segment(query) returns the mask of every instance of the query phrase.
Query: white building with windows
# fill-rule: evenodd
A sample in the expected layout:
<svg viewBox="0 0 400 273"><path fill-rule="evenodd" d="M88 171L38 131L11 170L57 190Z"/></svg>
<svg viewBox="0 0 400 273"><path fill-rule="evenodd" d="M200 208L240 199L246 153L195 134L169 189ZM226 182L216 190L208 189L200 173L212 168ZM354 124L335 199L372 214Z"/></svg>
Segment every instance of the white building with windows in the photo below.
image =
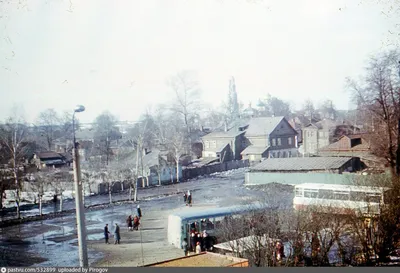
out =
<svg viewBox="0 0 400 273"><path fill-rule="evenodd" d="M317 154L319 149L328 145L329 145L333 135L333 132L336 127L336 122L329 120L325 120L315 123L311 123L303 128L302 132L303 144L304 154L307 155Z"/></svg>

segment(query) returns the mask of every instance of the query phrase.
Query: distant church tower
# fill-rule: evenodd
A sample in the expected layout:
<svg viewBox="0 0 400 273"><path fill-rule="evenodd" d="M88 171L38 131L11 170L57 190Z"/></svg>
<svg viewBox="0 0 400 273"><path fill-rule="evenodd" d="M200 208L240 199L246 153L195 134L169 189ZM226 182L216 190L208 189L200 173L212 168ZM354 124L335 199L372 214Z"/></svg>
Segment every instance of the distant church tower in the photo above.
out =
<svg viewBox="0 0 400 273"><path fill-rule="evenodd" d="M228 110L229 118L231 122L237 122L240 116L239 109L238 97L237 96L235 81L234 77L231 77L229 84L228 104Z"/></svg>

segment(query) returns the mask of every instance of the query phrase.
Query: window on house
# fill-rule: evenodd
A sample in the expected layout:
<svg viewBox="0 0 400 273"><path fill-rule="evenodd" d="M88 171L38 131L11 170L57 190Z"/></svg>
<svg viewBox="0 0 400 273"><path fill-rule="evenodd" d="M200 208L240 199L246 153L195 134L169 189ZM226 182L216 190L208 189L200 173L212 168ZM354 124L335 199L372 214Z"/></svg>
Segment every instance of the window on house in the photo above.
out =
<svg viewBox="0 0 400 273"><path fill-rule="evenodd" d="M281 153L279 152L277 152L277 158L280 158L281 157Z"/></svg>
<svg viewBox="0 0 400 273"><path fill-rule="evenodd" d="M272 140L272 146L276 146L276 139L274 137Z"/></svg>
<svg viewBox="0 0 400 273"><path fill-rule="evenodd" d="M211 141L210 148L216 148L216 141L214 140L215 141Z"/></svg>
<svg viewBox="0 0 400 273"><path fill-rule="evenodd" d="M288 139L288 145L292 145L292 138L290 136Z"/></svg>
<svg viewBox="0 0 400 273"><path fill-rule="evenodd" d="M278 138L277 141L277 145L280 146L282 145L281 140L281 138Z"/></svg>
<svg viewBox="0 0 400 273"><path fill-rule="evenodd" d="M210 148L210 144L209 141L205 141L205 148Z"/></svg>
<svg viewBox="0 0 400 273"><path fill-rule="evenodd" d="M295 196L298 197L303 197L303 190L301 188L297 188L295 192Z"/></svg>
<svg viewBox="0 0 400 273"><path fill-rule="evenodd" d="M285 158L286 158L286 154L285 150L282 154L282 157Z"/></svg>

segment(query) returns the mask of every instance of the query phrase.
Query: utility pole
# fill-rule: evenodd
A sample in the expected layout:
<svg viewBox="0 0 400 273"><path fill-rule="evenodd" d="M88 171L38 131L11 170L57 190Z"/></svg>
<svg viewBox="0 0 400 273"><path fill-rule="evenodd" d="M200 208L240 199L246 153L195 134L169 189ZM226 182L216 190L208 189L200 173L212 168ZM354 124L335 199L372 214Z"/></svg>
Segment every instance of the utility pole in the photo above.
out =
<svg viewBox="0 0 400 273"><path fill-rule="evenodd" d="M397 113L398 119L398 128L397 144L396 161L396 172L397 176L400 176L400 113ZM398 63L398 74L400 80L400 60ZM400 111L399 107L396 107L398 111ZM399 88L400 90L400 87Z"/></svg>
<svg viewBox="0 0 400 273"><path fill-rule="evenodd" d="M88 258L86 240L86 231L84 209L82 191L82 185L80 165L79 154L79 145L76 141L75 130L75 113L84 111L86 107L79 106L74 110L73 119L73 169L74 175L75 193L76 211L77 231L78 235L78 239L79 257L80 267L88 267Z"/></svg>

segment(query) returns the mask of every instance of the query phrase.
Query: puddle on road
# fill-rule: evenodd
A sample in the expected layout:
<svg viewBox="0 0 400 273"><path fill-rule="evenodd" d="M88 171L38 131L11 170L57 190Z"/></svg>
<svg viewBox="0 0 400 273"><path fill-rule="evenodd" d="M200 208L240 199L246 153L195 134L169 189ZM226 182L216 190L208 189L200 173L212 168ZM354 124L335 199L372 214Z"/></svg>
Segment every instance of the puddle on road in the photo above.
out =
<svg viewBox="0 0 400 273"><path fill-rule="evenodd" d="M8 245L10 249L14 249L26 257L27 253L34 253L48 260L45 261L31 259L31 265L42 266L76 266L79 264L78 259L78 255L76 229L76 219L74 214L65 217L24 224L18 227L20 235L13 245L6 239L15 237L15 226L8 229L5 236L0 237L0 245ZM165 228L161 228L165 224L158 224L157 221L164 221L171 209L184 207L183 200L180 195L171 195L167 197L157 198L150 200L141 200L140 203L144 216L143 229L141 233L133 233L130 235L125 234L122 240L131 243L141 243L158 242L162 244L165 242L166 232ZM100 210L87 211L85 212L89 248L94 241L101 241L104 239L103 230L105 223L109 224L110 231L112 234L115 223L119 223L121 228L125 228L125 220L127 216L136 214L136 204L122 204ZM196 191L194 191L194 201L205 203L215 203L220 200L221 195L227 196L244 195L249 195L247 190L236 187L232 188L232 182L222 182L230 185L227 189L222 185L208 183L200 186L196 180ZM102 254L89 250L90 264L102 258ZM152 216L146 220L146 213L158 211L157 217ZM188 185L195 186L190 184L186 185L182 184L182 189L186 189Z"/></svg>

